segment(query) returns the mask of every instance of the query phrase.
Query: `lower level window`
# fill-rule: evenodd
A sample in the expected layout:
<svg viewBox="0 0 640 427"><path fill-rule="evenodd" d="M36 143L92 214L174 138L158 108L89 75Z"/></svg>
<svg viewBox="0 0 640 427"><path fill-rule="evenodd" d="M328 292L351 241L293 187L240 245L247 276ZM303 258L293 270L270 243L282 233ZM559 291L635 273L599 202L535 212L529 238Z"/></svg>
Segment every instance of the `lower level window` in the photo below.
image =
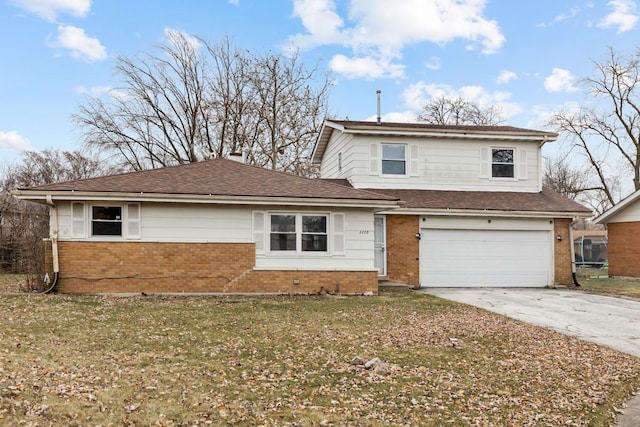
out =
<svg viewBox="0 0 640 427"><path fill-rule="evenodd" d="M328 252L328 240L327 215L279 214L270 214L270 251Z"/></svg>
<svg viewBox="0 0 640 427"><path fill-rule="evenodd" d="M92 213L91 225L92 229L92 236L122 236L122 207L118 206L92 206Z"/></svg>

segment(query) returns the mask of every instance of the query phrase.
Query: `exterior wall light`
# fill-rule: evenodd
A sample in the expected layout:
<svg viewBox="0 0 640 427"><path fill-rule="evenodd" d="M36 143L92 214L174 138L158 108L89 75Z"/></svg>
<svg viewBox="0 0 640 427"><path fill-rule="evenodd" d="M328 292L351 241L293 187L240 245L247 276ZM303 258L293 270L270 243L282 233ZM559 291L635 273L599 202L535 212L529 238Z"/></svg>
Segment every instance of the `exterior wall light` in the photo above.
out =
<svg viewBox="0 0 640 427"><path fill-rule="evenodd" d="M558 241L562 241L563 240L563 236L560 234L559 233L556 237L556 238Z"/></svg>

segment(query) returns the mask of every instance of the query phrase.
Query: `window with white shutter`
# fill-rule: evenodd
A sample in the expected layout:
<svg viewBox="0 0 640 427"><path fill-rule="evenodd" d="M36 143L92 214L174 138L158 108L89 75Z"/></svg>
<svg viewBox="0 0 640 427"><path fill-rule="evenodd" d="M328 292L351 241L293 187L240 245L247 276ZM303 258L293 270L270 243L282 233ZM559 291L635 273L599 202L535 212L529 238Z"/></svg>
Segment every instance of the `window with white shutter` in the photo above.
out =
<svg viewBox="0 0 640 427"><path fill-rule="evenodd" d="M85 203L79 202L71 202L72 220L72 225L71 236L74 238L86 238L86 222Z"/></svg>
<svg viewBox="0 0 640 427"><path fill-rule="evenodd" d="M126 239L141 239L141 212L140 203L127 203L127 228Z"/></svg>
<svg viewBox="0 0 640 427"><path fill-rule="evenodd" d="M253 211L253 237L255 244L256 254L265 254L265 220L266 214L262 211Z"/></svg>

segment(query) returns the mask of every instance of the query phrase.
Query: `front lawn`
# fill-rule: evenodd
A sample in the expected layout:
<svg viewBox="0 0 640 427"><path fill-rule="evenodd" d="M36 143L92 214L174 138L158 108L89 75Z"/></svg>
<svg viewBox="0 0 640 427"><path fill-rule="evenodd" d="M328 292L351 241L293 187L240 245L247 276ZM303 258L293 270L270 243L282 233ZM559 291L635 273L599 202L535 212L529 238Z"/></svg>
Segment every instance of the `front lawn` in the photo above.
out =
<svg viewBox="0 0 640 427"><path fill-rule="evenodd" d="M469 426L612 426L615 411L640 385L640 360L615 351L477 309L401 289L383 291L376 297L304 296L242 297L137 297L127 298L6 293L0 296L0 425L50 426L145 425L238 425ZM383 363L371 369L349 363L358 355L365 361L378 357Z"/></svg>
<svg viewBox="0 0 640 427"><path fill-rule="evenodd" d="M640 299L640 279L634 278L630 278L608 277L608 271L605 269L582 267L577 270L577 276L582 290L590 292L635 298Z"/></svg>

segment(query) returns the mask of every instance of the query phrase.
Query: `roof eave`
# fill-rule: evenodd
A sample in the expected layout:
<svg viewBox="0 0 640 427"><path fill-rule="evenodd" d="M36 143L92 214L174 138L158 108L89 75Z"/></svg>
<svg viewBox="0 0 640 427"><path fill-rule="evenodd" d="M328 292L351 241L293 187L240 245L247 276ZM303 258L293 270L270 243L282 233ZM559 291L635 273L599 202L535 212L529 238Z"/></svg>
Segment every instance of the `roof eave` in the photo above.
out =
<svg viewBox="0 0 640 427"><path fill-rule="evenodd" d="M398 208L393 210L380 212L386 214L421 215L450 216L468 216L491 217L512 217L545 218L587 218L592 216L591 212L573 211L526 211L504 210L465 209L429 208Z"/></svg>
<svg viewBox="0 0 640 427"><path fill-rule="evenodd" d="M84 201L127 202L139 202L174 203L185 202L203 204L217 204L270 205L344 207L356 207L380 209L392 209L400 204L397 200L338 198L259 196L226 195L170 194L144 193L110 192L58 191L15 190L12 194L19 199L41 203L45 203L48 196L57 201Z"/></svg>
<svg viewBox="0 0 640 427"><path fill-rule="evenodd" d="M636 190L636 191L628 196L617 204L594 219L594 222L598 224L606 224L621 211L625 209L628 205L632 204L640 198L640 190Z"/></svg>

